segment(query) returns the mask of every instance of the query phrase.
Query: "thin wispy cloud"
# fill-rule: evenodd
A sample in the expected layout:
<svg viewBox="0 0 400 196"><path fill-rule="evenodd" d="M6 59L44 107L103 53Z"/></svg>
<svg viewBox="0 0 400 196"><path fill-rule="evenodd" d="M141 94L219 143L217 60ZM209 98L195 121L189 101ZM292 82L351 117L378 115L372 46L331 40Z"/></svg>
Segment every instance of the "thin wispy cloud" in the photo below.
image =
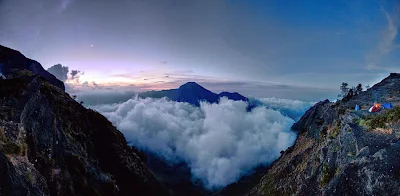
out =
<svg viewBox="0 0 400 196"><path fill-rule="evenodd" d="M382 34L381 34L379 43L376 49L372 52L366 56L367 65L367 69L369 70L373 70L377 69L389 71L394 71L398 70L391 66L384 65L380 65L384 56L392 52L397 49L399 49L399 45L395 43L396 38L398 34L399 25L399 21L394 21L393 19L400 16L400 14L398 10L392 15L388 13L385 9L381 8L381 9L385 16L388 23L388 24L386 28Z"/></svg>
<svg viewBox="0 0 400 196"><path fill-rule="evenodd" d="M73 0L60 0L60 8L58 12L60 13L67 9L70 4L71 4Z"/></svg>

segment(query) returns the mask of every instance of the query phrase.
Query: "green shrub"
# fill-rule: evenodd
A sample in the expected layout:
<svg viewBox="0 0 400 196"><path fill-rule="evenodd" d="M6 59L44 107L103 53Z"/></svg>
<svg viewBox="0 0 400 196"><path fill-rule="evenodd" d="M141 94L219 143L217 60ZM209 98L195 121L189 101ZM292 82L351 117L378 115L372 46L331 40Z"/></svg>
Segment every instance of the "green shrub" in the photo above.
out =
<svg viewBox="0 0 400 196"><path fill-rule="evenodd" d="M336 138L339 134L341 129L341 126L339 122L338 123L337 121L336 126L331 133L330 138L332 139Z"/></svg>
<svg viewBox="0 0 400 196"><path fill-rule="evenodd" d="M24 142L21 146L21 155L26 156L28 153L28 145L25 143Z"/></svg>
<svg viewBox="0 0 400 196"><path fill-rule="evenodd" d="M4 131L0 126L0 142L3 142L1 141L6 142L7 141L7 137L5 135Z"/></svg>
<svg viewBox="0 0 400 196"><path fill-rule="evenodd" d="M329 182L334 176L334 172L332 172L332 171L326 163L324 163L322 168L321 179L321 186L323 186L328 183L329 183Z"/></svg>
<svg viewBox="0 0 400 196"><path fill-rule="evenodd" d="M340 174L341 170L341 168L339 166L336 170L335 175L336 176Z"/></svg>
<svg viewBox="0 0 400 196"><path fill-rule="evenodd" d="M339 146L335 146L333 149L333 152L338 152L339 150Z"/></svg>
<svg viewBox="0 0 400 196"><path fill-rule="evenodd" d="M271 174L267 174L266 178L266 182L262 187L263 191L263 195L268 196L270 196L279 195L277 190L274 184L274 179L272 175Z"/></svg>
<svg viewBox="0 0 400 196"><path fill-rule="evenodd" d="M21 153L21 146L13 142L8 142L10 143L6 143L3 145L3 149L2 149L5 154L11 154L20 155Z"/></svg>
<svg viewBox="0 0 400 196"><path fill-rule="evenodd" d="M355 155L355 153L353 152L348 152L347 156L348 155L350 157L356 156Z"/></svg>
<svg viewBox="0 0 400 196"><path fill-rule="evenodd" d="M364 119L360 119L358 123L359 126L362 126L367 127L367 124L365 120Z"/></svg>
<svg viewBox="0 0 400 196"><path fill-rule="evenodd" d="M338 112L340 115L344 115L346 111L346 108L342 107L340 107L338 111Z"/></svg>
<svg viewBox="0 0 400 196"><path fill-rule="evenodd" d="M374 115L372 115L366 118L365 123L366 126L370 129L383 128L387 128L387 124L389 124L400 120L400 106L397 106L392 109L387 110L380 114Z"/></svg>
<svg viewBox="0 0 400 196"><path fill-rule="evenodd" d="M26 172L28 173L25 173L25 175L28 180L28 181L32 182L33 181L33 177L31 173L30 172Z"/></svg>

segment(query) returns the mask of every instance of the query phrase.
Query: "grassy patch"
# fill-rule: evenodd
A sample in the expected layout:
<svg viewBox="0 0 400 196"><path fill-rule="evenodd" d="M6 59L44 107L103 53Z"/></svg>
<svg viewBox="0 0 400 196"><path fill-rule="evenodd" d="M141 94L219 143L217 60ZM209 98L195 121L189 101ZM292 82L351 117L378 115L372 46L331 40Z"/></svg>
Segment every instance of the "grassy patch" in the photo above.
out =
<svg viewBox="0 0 400 196"><path fill-rule="evenodd" d="M0 142L6 142L7 141L7 137L5 135L3 128L0 127Z"/></svg>
<svg viewBox="0 0 400 196"><path fill-rule="evenodd" d="M11 154L20 155L21 153L21 147L20 145L13 142L7 142L9 143L5 143L2 147L2 151L6 154Z"/></svg>
<svg viewBox="0 0 400 196"><path fill-rule="evenodd" d="M392 109L387 110L380 114L374 115L372 115L366 118L365 123L366 126L370 129L383 128L387 128L387 124L389 124L395 122L400 121L400 106L397 106Z"/></svg>
<svg viewBox="0 0 400 196"><path fill-rule="evenodd" d="M335 146L333 149L333 152L338 152L339 150L339 146Z"/></svg>
<svg viewBox="0 0 400 196"><path fill-rule="evenodd" d="M336 176L340 174L341 170L341 168L339 166L336 170L335 175Z"/></svg>
<svg viewBox="0 0 400 196"><path fill-rule="evenodd" d="M355 153L353 152L348 152L347 156L348 155L350 157L354 157L355 155Z"/></svg>
<svg viewBox="0 0 400 196"><path fill-rule="evenodd" d="M339 122L337 122L335 127L331 132L331 133L329 137L331 138L329 139L333 139L335 138L339 135L341 128L341 126Z"/></svg>
<svg viewBox="0 0 400 196"><path fill-rule="evenodd" d="M272 196L279 195L277 190L274 184L274 179L272 175L271 174L267 174L266 178L266 182L262 187L263 191L263 195L268 196Z"/></svg>
<svg viewBox="0 0 400 196"><path fill-rule="evenodd" d="M365 120L364 119L360 119L358 122L359 127L360 126L367 127L367 124Z"/></svg>
<svg viewBox="0 0 400 196"><path fill-rule="evenodd" d="M359 124L359 123L361 119L357 118L353 118L352 121L354 124Z"/></svg>
<svg viewBox="0 0 400 196"><path fill-rule="evenodd" d="M332 172L332 171L326 163L324 163L322 169L321 178L321 182L320 180L321 186L322 186L326 185L334 176L334 172Z"/></svg>
<svg viewBox="0 0 400 196"><path fill-rule="evenodd" d="M24 155L28 154L27 153L28 148L27 144L23 143L24 144L19 144L8 140L8 139L5 135L4 131L1 127L0 130L0 151L4 153L5 154Z"/></svg>
<svg viewBox="0 0 400 196"><path fill-rule="evenodd" d="M33 181L33 177L31 173L30 172L26 172L28 173L25 173L26 178L31 182Z"/></svg>
<svg viewBox="0 0 400 196"><path fill-rule="evenodd" d="M28 145L25 143L24 142L21 146L21 155L26 156L28 153Z"/></svg>

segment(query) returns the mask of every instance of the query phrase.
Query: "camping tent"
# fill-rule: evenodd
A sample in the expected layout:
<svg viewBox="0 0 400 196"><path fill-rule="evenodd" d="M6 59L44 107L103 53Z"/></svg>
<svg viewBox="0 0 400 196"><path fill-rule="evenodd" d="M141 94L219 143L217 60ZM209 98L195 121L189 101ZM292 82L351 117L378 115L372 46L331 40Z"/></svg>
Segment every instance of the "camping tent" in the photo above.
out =
<svg viewBox="0 0 400 196"><path fill-rule="evenodd" d="M382 107L383 108L381 104L377 103L376 103L367 111L372 112L377 112L381 111Z"/></svg>
<svg viewBox="0 0 400 196"><path fill-rule="evenodd" d="M389 109L393 108L392 104L390 103L386 103L382 104L382 107L385 109Z"/></svg>
<svg viewBox="0 0 400 196"><path fill-rule="evenodd" d="M355 111L359 111L360 110L360 106L358 105L355 106Z"/></svg>

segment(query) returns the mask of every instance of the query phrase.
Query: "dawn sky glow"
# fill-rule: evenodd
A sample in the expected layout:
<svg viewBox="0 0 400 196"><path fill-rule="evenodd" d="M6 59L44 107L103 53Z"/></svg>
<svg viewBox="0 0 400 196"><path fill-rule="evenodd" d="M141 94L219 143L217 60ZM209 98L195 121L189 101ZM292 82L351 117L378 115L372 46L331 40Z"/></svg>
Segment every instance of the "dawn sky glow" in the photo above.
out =
<svg viewBox="0 0 400 196"><path fill-rule="evenodd" d="M83 72L78 81L68 81L71 85L94 82L98 85L132 85L141 90L153 90L175 88L187 81L195 81L214 91L237 91L249 96L295 98L313 100L335 97L341 82L346 81L351 85L361 82L366 85L376 83L391 72L400 72L400 37L398 33L400 22L400 0L313 1L309 0L301 1L224 1L126 0L0 0L0 44L20 51L29 57L39 61L46 69L58 63Z"/></svg>

